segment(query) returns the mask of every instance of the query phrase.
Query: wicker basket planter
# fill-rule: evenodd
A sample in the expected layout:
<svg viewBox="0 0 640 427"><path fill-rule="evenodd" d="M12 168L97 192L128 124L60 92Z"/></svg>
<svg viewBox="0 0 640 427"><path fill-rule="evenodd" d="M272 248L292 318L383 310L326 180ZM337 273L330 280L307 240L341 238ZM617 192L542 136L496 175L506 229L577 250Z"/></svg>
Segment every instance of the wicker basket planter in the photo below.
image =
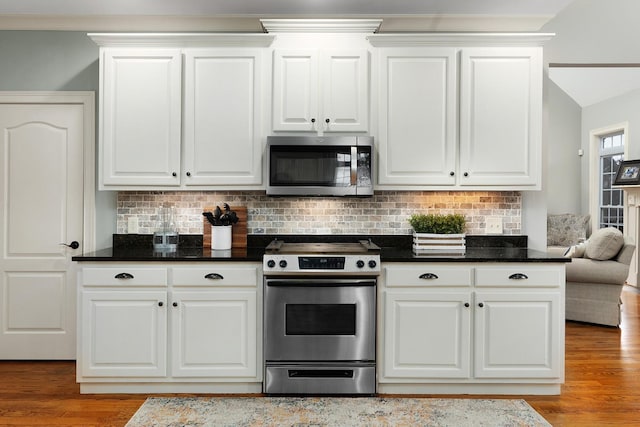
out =
<svg viewBox="0 0 640 427"><path fill-rule="evenodd" d="M465 240L465 234L443 234L421 233L416 233L414 230L413 235L413 251L417 254L464 254L466 249Z"/></svg>

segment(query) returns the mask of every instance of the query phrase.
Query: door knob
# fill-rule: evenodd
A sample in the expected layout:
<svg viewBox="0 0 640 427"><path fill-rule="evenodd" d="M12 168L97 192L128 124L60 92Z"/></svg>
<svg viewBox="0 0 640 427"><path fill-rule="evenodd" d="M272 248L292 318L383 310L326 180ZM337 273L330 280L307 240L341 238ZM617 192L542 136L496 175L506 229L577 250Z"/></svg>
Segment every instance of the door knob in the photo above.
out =
<svg viewBox="0 0 640 427"><path fill-rule="evenodd" d="M62 243L59 245L63 245L68 247L72 249L78 249L80 245L77 241L72 241L70 244Z"/></svg>

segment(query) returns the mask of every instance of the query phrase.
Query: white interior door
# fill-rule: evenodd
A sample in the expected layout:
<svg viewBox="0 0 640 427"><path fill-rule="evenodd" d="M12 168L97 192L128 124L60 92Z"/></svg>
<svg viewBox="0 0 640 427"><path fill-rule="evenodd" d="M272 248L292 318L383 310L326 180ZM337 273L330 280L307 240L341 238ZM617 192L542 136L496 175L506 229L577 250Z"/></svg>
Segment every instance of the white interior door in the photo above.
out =
<svg viewBox="0 0 640 427"><path fill-rule="evenodd" d="M83 251L85 214L83 208L85 184L84 151L85 140L90 139L88 146L93 146L93 93L75 93L46 93L0 93L0 171L0 195L2 202L0 215L0 359L75 359L76 325L76 268L70 257ZM76 249L64 245L76 241L80 246Z"/></svg>

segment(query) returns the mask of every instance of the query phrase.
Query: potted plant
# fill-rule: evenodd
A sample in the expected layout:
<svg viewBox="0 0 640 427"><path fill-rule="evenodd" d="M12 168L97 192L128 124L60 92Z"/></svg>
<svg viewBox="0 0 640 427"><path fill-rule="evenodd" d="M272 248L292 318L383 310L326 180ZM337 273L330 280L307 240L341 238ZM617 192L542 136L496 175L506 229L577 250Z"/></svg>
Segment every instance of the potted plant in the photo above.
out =
<svg viewBox="0 0 640 427"><path fill-rule="evenodd" d="M449 253L460 254L465 252L465 236L464 232L466 223L465 217L460 214L414 214L409 218L409 222L413 229L413 250L417 253Z"/></svg>
<svg viewBox="0 0 640 427"><path fill-rule="evenodd" d="M239 218L235 212L231 210L230 206L226 202L223 205L224 210L217 206L213 212L202 212L212 226L212 236L211 247L215 250L227 250L232 248L232 225L238 222Z"/></svg>

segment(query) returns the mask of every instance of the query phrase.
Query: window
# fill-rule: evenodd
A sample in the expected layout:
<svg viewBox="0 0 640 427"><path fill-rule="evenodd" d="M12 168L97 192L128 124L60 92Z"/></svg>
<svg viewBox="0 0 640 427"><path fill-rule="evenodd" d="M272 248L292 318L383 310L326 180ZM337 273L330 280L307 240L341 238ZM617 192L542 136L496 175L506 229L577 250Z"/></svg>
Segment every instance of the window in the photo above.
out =
<svg viewBox="0 0 640 427"><path fill-rule="evenodd" d="M623 190L611 188L619 167L623 159L624 151L624 133L621 131L615 133L604 135L600 137L599 151L600 164L599 213L599 228L610 227L614 227L623 232Z"/></svg>

